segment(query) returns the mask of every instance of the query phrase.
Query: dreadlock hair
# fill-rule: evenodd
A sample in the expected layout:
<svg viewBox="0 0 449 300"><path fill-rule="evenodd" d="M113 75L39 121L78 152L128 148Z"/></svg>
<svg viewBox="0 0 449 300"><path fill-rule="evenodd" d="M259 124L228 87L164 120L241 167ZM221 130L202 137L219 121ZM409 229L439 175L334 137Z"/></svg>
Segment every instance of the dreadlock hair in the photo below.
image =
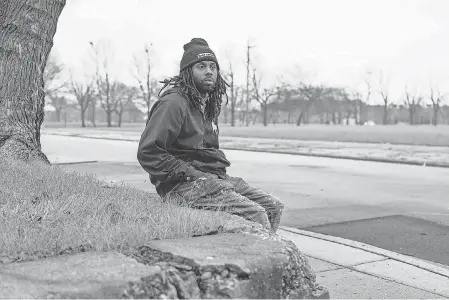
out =
<svg viewBox="0 0 449 300"><path fill-rule="evenodd" d="M162 91L168 86L179 88L177 93L188 99L196 108L201 109L201 101L203 98L195 85L193 73L191 66L181 71L179 75L160 81L160 83L164 84L159 92L158 96L160 96ZM218 72L217 81L214 90L207 96L209 97L204 111L206 119L210 121L216 121L221 112L221 108L223 96L226 96L226 106L228 103L228 97L226 93L226 90L229 85Z"/></svg>

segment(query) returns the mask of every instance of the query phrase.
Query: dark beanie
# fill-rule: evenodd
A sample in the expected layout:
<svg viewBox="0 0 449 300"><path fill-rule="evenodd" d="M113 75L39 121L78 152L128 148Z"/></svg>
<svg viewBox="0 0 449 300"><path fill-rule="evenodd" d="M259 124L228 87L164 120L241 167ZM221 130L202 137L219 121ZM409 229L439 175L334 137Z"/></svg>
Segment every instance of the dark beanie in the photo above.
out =
<svg viewBox="0 0 449 300"><path fill-rule="evenodd" d="M180 63L180 69L181 71L186 68L198 62L203 61L214 61L217 65L218 69L219 67L218 62L214 53L209 47L208 43L204 39L200 38L193 38L190 42L184 45L184 53Z"/></svg>

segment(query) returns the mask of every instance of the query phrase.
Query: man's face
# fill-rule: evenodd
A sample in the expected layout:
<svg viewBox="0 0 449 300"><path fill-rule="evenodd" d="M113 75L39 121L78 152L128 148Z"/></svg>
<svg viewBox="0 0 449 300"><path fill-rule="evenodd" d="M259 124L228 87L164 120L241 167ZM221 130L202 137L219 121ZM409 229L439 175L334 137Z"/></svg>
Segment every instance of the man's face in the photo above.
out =
<svg viewBox="0 0 449 300"><path fill-rule="evenodd" d="M193 72L194 82L198 90L202 93L208 93L214 90L217 81L218 73L218 69L216 63L212 61L202 61L193 65L192 70Z"/></svg>

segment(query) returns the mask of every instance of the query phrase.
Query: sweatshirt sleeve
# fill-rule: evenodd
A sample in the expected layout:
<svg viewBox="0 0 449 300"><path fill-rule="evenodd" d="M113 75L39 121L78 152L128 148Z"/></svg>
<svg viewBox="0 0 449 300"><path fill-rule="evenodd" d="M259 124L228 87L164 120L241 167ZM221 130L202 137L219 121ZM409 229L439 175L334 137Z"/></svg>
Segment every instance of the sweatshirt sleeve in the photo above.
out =
<svg viewBox="0 0 449 300"><path fill-rule="evenodd" d="M167 151L177 138L181 131L185 116L181 101L176 101L176 99L164 99L155 103L145 129L142 134L139 144L137 156L138 161L145 171L149 173L151 177L158 181L168 183L174 183L194 180L201 176L201 172L197 170L183 161L176 158Z"/></svg>

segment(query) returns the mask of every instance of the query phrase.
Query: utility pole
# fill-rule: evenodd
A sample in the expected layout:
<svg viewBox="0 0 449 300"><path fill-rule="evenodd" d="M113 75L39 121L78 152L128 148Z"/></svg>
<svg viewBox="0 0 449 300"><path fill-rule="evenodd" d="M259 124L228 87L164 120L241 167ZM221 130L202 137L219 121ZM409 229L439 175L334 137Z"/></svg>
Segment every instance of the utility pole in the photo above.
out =
<svg viewBox="0 0 449 300"><path fill-rule="evenodd" d="M246 109L245 113L246 121L246 125L248 128L249 124L249 112L250 94L249 90L250 72L250 49L254 47L249 44L249 40L248 38L247 45L247 63L246 65L247 69L247 73L246 92Z"/></svg>

